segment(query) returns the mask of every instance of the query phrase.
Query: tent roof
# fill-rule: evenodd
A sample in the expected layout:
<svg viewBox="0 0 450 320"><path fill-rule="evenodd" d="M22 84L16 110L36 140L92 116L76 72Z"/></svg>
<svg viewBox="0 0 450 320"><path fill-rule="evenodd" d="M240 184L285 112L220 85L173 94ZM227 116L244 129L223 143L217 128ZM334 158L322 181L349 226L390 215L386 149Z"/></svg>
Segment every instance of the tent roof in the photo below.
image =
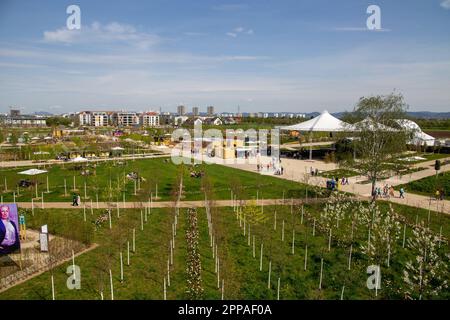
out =
<svg viewBox="0 0 450 320"><path fill-rule="evenodd" d="M19 173L19 174L28 175L36 175L48 172L46 170L34 169L30 169L20 172Z"/></svg>
<svg viewBox="0 0 450 320"><path fill-rule="evenodd" d="M288 126L284 126L280 127L280 130L305 131L324 131L328 132L345 131L348 124L331 115L328 111L325 110L318 116L312 119L294 125Z"/></svg>
<svg viewBox="0 0 450 320"><path fill-rule="evenodd" d="M72 161L73 162L85 162L89 161L85 158L79 156L79 157L74 158Z"/></svg>

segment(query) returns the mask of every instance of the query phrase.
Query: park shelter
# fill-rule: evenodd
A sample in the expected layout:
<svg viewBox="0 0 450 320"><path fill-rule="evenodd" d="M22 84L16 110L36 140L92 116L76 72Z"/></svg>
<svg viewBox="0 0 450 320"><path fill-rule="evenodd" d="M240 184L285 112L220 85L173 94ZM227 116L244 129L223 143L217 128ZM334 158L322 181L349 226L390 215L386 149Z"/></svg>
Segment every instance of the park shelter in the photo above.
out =
<svg viewBox="0 0 450 320"><path fill-rule="evenodd" d="M280 127L280 130L293 131L306 132L310 132L310 143L312 138L311 135L312 132L339 132L348 131L352 126L348 124L335 117L325 110L318 116L312 119L293 125ZM309 158L312 159L312 145L310 145L310 153Z"/></svg>
<svg viewBox="0 0 450 320"><path fill-rule="evenodd" d="M398 119L397 122L401 127L411 131L412 133L412 137L410 141L411 144L416 145L430 146L431 147L435 145L435 139L434 137L423 132L420 127L417 123L411 120L407 119Z"/></svg>

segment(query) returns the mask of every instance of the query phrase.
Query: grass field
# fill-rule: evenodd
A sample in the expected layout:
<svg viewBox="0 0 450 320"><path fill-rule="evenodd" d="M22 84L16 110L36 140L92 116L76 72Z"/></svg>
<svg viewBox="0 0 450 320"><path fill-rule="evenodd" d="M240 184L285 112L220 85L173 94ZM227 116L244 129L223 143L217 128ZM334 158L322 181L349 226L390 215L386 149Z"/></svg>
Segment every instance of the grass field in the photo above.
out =
<svg viewBox="0 0 450 320"><path fill-rule="evenodd" d="M350 219L344 216L339 227L334 227L330 251L328 251L328 232L320 217L322 205L304 206L303 218L300 207L293 207L292 215L290 205L264 207L265 221L251 226L251 244L248 246L248 236L243 236L243 227L232 208L212 208L212 219L215 241L218 246L220 284L224 280L224 299L277 299L277 280L280 278L280 299L339 299L345 285L343 299L402 299L404 287L402 276L405 264L416 257L412 249L402 247L401 237L395 241L390 266L382 265L382 289L376 293L366 288L367 266L374 263L360 249L367 241L367 228L361 225L356 228L353 242L349 238ZM75 263L81 267L81 290L69 290L66 286L66 269L71 262L63 264L53 270L57 299L99 299L102 290L105 298L110 300L109 269L112 270L115 299L163 299L163 279L167 272L167 265L174 213L173 209L153 209L141 232L140 210L130 209L122 212L119 218L112 214L112 230L106 223L95 232L92 241L98 243L99 247L76 258ZM186 244L185 233L187 229L186 209L180 209L174 253L174 264L170 266L170 286L167 290L167 299L186 299ZM200 238L199 247L201 257L203 294L203 299L221 299L221 290L217 288L217 276L208 233L208 226L205 209L198 209L198 222ZM411 228L422 221L430 226L434 233L440 233L448 239L450 235L450 217L425 210L396 205L394 209L399 215L402 227L406 222L406 239L412 238ZM82 210L36 210L35 215L26 212L29 228L35 228L47 222L51 231L64 235L69 231L60 224L70 225L83 220ZM50 271L0 294L1 299L51 299ZM126 262L126 242L131 240L131 229L136 228L136 252L131 254L131 266L124 266L124 281L120 282L119 252L123 251ZM350 243L353 248L351 270L347 270ZM445 259L444 255L448 250L448 244L443 243L438 253ZM93 215L88 214L88 225L101 213L95 209ZM450 293L444 290L437 297L441 299L450 299ZM261 242L263 245L263 269L259 270ZM323 257L322 287L319 291L321 261ZM268 275L269 261L271 265L271 281L268 289ZM388 209L388 203L380 202L380 210ZM308 246L306 272L304 268L306 245ZM292 239L293 229L295 234L294 251L292 255ZM253 257L253 234L255 238L255 257ZM285 238L282 242L283 223ZM446 280L450 277L447 271Z"/></svg>
<svg viewBox="0 0 450 320"><path fill-rule="evenodd" d="M402 187L408 192L419 194L427 196L434 196L437 189L444 190L446 196L450 190L450 172L444 172L446 173L441 173L437 176L431 176L418 180L410 182L406 184L396 186L395 188L398 190Z"/></svg>
<svg viewBox="0 0 450 320"><path fill-rule="evenodd" d="M37 196L33 187L17 189L18 180L27 178L38 181L38 197L43 191L45 201L71 201L72 192L75 176L75 189L84 201L85 187L86 182L86 200L91 199L95 202L97 193L100 201L122 201L124 193L126 201L148 201L151 193L156 194L156 184L158 188L158 197L162 200L172 200L172 192L176 186L177 175L181 169L168 160L160 159L126 160L122 166L112 161L100 164L95 167L90 166L86 168L96 175L82 176L80 170L75 170L73 164L59 165L48 168L49 192L47 194L47 174L40 175L35 178L17 174L28 168L16 169L2 169L0 173L0 190L2 190L3 201L13 201L13 193L15 192L17 202L25 201L30 202L32 197ZM302 184L269 176L212 164L196 167L195 171L204 171L210 178L218 199L230 199L230 191L232 186L239 190L241 199L250 199L259 193L259 198L282 198L283 194L288 198L304 196L307 187ZM183 175L183 182L185 186L184 200L203 200L202 179L190 177L190 168L184 166ZM135 185L133 180L128 179L124 176L131 172L136 172L147 181L139 183L141 188L134 193ZM67 196L64 195L64 179L66 183ZM309 187L309 195L314 197L314 191ZM5 193L5 179L9 191ZM139 186L136 182L136 190Z"/></svg>

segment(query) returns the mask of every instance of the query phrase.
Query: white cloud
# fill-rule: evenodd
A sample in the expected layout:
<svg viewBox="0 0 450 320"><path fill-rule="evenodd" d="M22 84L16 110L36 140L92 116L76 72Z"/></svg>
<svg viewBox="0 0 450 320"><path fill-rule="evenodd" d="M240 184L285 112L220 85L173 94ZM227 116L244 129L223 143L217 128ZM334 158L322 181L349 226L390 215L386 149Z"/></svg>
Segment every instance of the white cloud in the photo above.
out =
<svg viewBox="0 0 450 320"><path fill-rule="evenodd" d="M445 0L441 2L440 5L442 7L445 9L450 9L450 0Z"/></svg>
<svg viewBox="0 0 450 320"><path fill-rule="evenodd" d="M82 26L80 30L70 30L64 27L53 31L45 31L43 40L48 43L62 43L66 44L83 43L101 43L126 42L143 49L148 48L156 44L160 41L160 37L154 34L138 32L133 26L114 22L105 25L95 22L88 26Z"/></svg>
<svg viewBox="0 0 450 320"><path fill-rule="evenodd" d="M364 31L379 32L388 32L392 31L390 29L386 29L384 28L371 30L365 27L335 27L331 29L334 31L351 31L349 32L356 31L361 31L366 32Z"/></svg>
<svg viewBox="0 0 450 320"><path fill-rule="evenodd" d="M247 29L241 26L234 28L232 32L227 32L226 35L227 35L234 38L238 37L239 34L243 34L252 35L254 34L254 31L251 29Z"/></svg>

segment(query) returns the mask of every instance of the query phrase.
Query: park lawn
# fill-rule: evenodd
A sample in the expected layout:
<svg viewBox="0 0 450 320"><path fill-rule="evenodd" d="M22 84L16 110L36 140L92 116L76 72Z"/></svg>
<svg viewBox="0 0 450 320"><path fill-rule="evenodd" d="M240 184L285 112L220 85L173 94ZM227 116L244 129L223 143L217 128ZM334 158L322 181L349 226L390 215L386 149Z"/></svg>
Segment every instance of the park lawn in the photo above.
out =
<svg viewBox="0 0 450 320"><path fill-rule="evenodd" d="M402 294L396 291L403 286L402 276L405 263L415 257L409 248L402 248L401 236L393 252L390 267L382 266L382 289L375 298L375 292L366 288L367 266L373 264L359 249L367 240L367 229L356 228L353 244L352 268L348 271L348 259L349 249L348 236L349 220L342 220L339 228L334 228L330 252L328 252L328 233L317 225L314 237L312 233L315 218L319 222L322 205L304 205L303 216L300 206L273 206L263 207L266 218L263 223L251 226L250 246L248 243L248 223L245 236L235 213L231 207L212 208L213 229L220 259L219 275L220 283L224 280L224 299L277 299L277 280L280 278L280 299L339 299L344 285L344 299L403 299ZM174 218L173 209L153 209L144 225L144 231L140 230L140 210L128 209L120 212L119 219L113 210L111 231L106 223L95 232L91 242L99 243L99 247L76 258L76 264L81 267L82 290L68 290L65 285L67 278L65 271L71 262L65 263L54 270L57 299L100 299L99 288L103 287L105 300L110 298L108 269L112 269L115 299L163 299L163 279L167 271L168 248L171 237L171 225ZM186 209L180 209L174 254L174 264L171 268L171 284L167 292L167 299L186 299L186 246L185 235L187 222ZM203 299L220 299L222 293L218 288L205 210L197 209L200 238L199 249L201 254L203 294ZM0 294L1 299L51 299L50 272L47 272ZM66 232L64 228L55 230L52 226L64 224L71 226L76 219L78 223L83 220L82 210L35 210L34 217L27 211L27 221L30 227L36 227L48 222L51 231ZM119 282L119 260L120 242L125 249L127 240L131 241L131 228L136 228L136 253L131 254L131 266L124 266L124 283ZM396 212L407 218L406 238L411 237L411 228L417 216L418 222L428 220L428 212L399 205L394 205ZM435 233L439 225L446 226L442 233L448 238L450 234L450 217L431 212L430 226ZM320 267L322 257L324 262L322 287L319 291ZM259 270L261 242L263 246L263 269ZM88 223L93 222L100 212L94 209L94 216L88 215ZM438 298L447 300L450 296L448 291L442 291ZM443 255L448 251L448 244L444 243L438 252ZM304 270L306 244L308 248L307 271ZM271 262L271 281L268 289L268 274L269 262ZM388 203L379 202L381 210L387 209ZM292 255L293 230L295 235L295 251ZM253 234L255 238L255 257L253 257ZM284 242L281 235L284 221ZM274 227L275 216L277 222L276 231Z"/></svg>
<svg viewBox="0 0 450 320"><path fill-rule="evenodd" d="M335 170L326 171L318 174L320 175L320 176L328 178L334 178L338 177L339 178L345 177L349 178L348 177L358 176L360 174L357 172L352 170L342 169L337 169Z"/></svg>
<svg viewBox="0 0 450 320"><path fill-rule="evenodd" d="M36 195L34 188L20 188L20 196L17 190L18 180L27 178L38 181L38 197L44 196L44 201L57 202L71 201L74 185L74 178L76 191L81 197L82 201L96 201L97 194L99 201L123 201L124 195L126 201L148 201L152 192L154 198L157 193L159 200L171 200L173 192L177 187L177 174L182 171L184 188L183 200L204 200L204 194L202 187L202 178L196 178L190 177L190 168L173 164L169 158L158 158L156 159L134 160L122 160L123 166L113 161L98 164L95 169L91 166L87 167L91 172L96 171L96 175L84 176L80 174L81 170L74 170L74 164L56 165L48 167L49 191L47 194L47 174L42 174L35 177L21 175L17 173L27 169L2 169L0 173L0 189L4 191L0 194L5 202L13 201L15 191L17 202L30 202L32 197ZM259 198L281 198L283 194L287 197L300 197L304 194L307 187L303 184L274 177L218 165L212 164L195 167L196 171L203 170L210 179L218 199L230 199L230 188L234 186L241 189L241 199L250 199L259 193ZM135 192L135 184L133 180L127 179L125 175L134 171L147 180L140 184L141 189ZM9 192L4 192L6 179ZM311 187L308 195L314 196ZM64 179L66 183L66 194L65 196ZM136 182L136 190L139 186ZM15 190L11 190L14 186Z"/></svg>
<svg viewBox="0 0 450 320"><path fill-rule="evenodd" d="M431 176L414 181L409 182L409 183L396 186L395 189L398 190L401 188L404 188L406 192L416 193L417 194L434 197L437 189L441 190L442 188L444 191L446 196L448 195L450 188L450 172L446 171L448 172L441 173L436 176Z"/></svg>

